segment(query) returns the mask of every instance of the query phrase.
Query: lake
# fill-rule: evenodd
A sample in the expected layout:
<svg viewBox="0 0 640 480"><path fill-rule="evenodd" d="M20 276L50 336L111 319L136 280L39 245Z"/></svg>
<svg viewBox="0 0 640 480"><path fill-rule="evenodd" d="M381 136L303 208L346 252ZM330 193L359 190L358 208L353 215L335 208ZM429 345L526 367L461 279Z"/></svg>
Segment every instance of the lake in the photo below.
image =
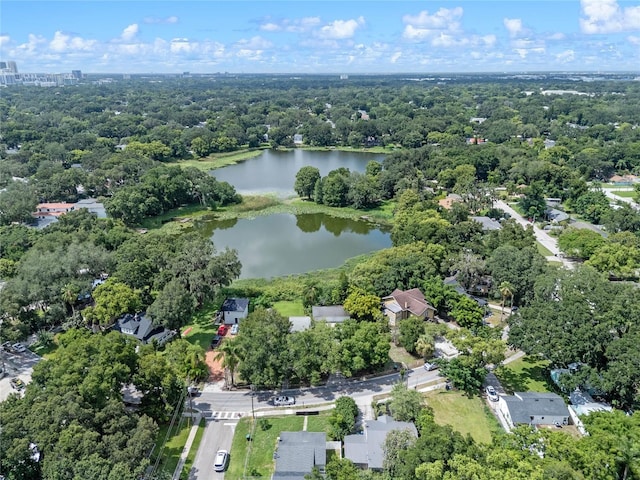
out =
<svg viewBox="0 0 640 480"><path fill-rule="evenodd" d="M385 155L354 152L344 152L335 150L327 151L312 151L295 149L287 151L266 150L259 156L242 162L217 169L209 172L221 181L226 181L235 187L237 192L243 195L274 193L280 197L287 197L295 195L294 186L296 173L304 166L313 166L319 169L321 176L325 176L332 170L342 167L346 167L351 171L364 172L369 161L382 161Z"/></svg>
<svg viewBox="0 0 640 480"><path fill-rule="evenodd" d="M391 247L390 233L367 221L338 218L323 214L275 214L253 218L221 221L209 221L202 226L204 234L210 235L218 252L227 247L236 249L242 265L241 278L268 278L308 272L321 269L339 267L348 259L366 253ZM241 195L274 193L281 197L295 196L293 188L296 174L301 167L309 165L317 167L323 177L336 168L345 167L353 171L364 172L368 162L372 160L381 161L384 156L334 151L327 152L295 150L283 152L266 151L258 157L213 171L213 175L219 180L230 182Z"/></svg>

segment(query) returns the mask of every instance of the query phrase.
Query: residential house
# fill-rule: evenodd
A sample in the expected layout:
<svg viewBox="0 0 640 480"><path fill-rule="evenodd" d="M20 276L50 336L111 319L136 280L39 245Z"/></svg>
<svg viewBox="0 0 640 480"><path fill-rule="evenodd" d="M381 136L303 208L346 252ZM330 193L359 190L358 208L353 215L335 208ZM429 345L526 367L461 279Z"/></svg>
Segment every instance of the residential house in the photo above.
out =
<svg viewBox="0 0 640 480"><path fill-rule="evenodd" d="M552 208L548 208L545 212L546 217L553 223L559 223L570 219L570 215L560 210Z"/></svg>
<svg viewBox="0 0 640 480"><path fill-rule="evenodd" d="M303 135L301 134L294 134L293 139L293 143L296 145L302 145L303 143Z"/></svg>
<svg viewBox="0 0 640 480"><path fill-rule="evenodd" d="M458 293L466 296L477 302L479 306L484 308L488 307L488 303L486 299L479 297L475 295L482 295L487 296L491 289L492 285L492 278L489 276L482 276L470 292L467 292L463 286L458 281L455 275L444 278L444 286L450 286Z"/></svg>
<svg viewBox="0 0 640 480"><path fill-rule="evenodd" d="M297 332L306 330L311 327L311 317L307 316L289 316L289 320L291 324L290 332Z"/></svg>
<svg viewBox="0 0 640 480"><path fill-rule="evenodd" d="M578 415L587 415L593 412L604 411L613 411L611 406L601 402L596 402L588 392L577 389L575 389L569 396L570 402L569 409L572 409Z"/></svg>
<svg viewBox="0 0 640 480"><path fill-rule="evenodd" d="M240 321L248 316L249 308L249 298L227 298L223 303L220 310L222 317L222 322L227 325L238 324Z"/></svg>
<svg viewBox="0 0 640 480"><path fill-rule="evenodd" d="M554 393L522 392L516 392L511 396L500 396L498 403L498 410L511 428L517 425L569 425L569 411L562 397Z"/></svg>
<svg viewBox="0 0 640 480"><path fill-rule="evenodd" d="M134 314L125 314L117 320L113 326L113 329L122 333L122 334L132 336L144 344L148 344L154 341L161 345L165 343L176 335L176 332L168 330L161 326L154 326L151 319L143 312Z"/></svg>
<svg viewBox="0 0 640 480"><path fill-rule="evenodd" d="M316 321L323 321L329 324L334 325L338 323L342 323L346 320L350 318L349 314L342 305L336 305L332 306L312 306L312 318Z"/></svg>
<svg viewBox="0 0 640 480"><path fill-rule="evenodd" d="M37 224L38 228L43 228L51 223L57 221L58 217L75 209L75 203L60 202L58 203L41 203L37 205L36 212L32 213L33 217L37 220Z"/></svg>
<svg viewBox="0 0 640 480"><path fill-rule="evenodd" d="M501 224L497 221L489 217L485 216L471 216L470 218L481 225L483 231L492 231L501 229Z"/></svg>
<svg viewBox="0 0 640 480"><path fill-rule="evenodd" d="M440 199L438 202L439 205L445 209L448 210L452 208L453 203L461 202L463 201L462 197L458 194L453 193L449 193L444 199Z"/></svg>
<svg viewBox="0 0 640 480"><path fill-rule="evenodd" d="M366 421L363 434L356 434L344 436L344 456L361 468L376 470L382 470L384 458L384 443L389 432L396 430L408 430L413 436L417 437L417 430L414 424L409 422L399 422L388 416L384 415L375 420L370 421Z"/></svg>
<svg viewBox="0 0 640 480"><path fill-rule="evenodd" d="M322 432L316 432L300 431L298 432L281 432L276 447L274 454L275 464L275 470L271 478L273 480L304 480L305 475L310 474L315 466L323 473L326 465L326 453L327 447L326 434Z"/></svg>
<svg viewBox="0 0 640 480"><path fill-rule="evenodd" d="M391 325L394 326L401 320L414 316L427 320L434 320L436 309L425 299L424 294L419 289L415 288L405 291L396 289L388 296L382 298L384 313L389 319Z"/></svg>
<svg viewBox="0 0 640 480"><path fill-rule="evenodd" d="M93 198L88 198L77 201L75 205L75 210L78 210L84 208L88 210L89 212L95 214L99 218L107 218L106 210L103 203L99 202Z"/></svg>

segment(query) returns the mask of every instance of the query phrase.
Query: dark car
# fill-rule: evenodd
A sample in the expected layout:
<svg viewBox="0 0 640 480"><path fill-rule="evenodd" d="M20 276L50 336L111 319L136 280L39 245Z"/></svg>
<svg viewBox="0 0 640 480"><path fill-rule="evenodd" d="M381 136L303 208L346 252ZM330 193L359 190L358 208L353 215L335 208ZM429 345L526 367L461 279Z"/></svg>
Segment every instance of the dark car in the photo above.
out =
<svg viewBox="0 0 640 480"><path fill-rule="evenodd" d="M211 342L211 347L214 348L218 346L221 342L222 338L221 336L216 334L213 338Z"/></svg>

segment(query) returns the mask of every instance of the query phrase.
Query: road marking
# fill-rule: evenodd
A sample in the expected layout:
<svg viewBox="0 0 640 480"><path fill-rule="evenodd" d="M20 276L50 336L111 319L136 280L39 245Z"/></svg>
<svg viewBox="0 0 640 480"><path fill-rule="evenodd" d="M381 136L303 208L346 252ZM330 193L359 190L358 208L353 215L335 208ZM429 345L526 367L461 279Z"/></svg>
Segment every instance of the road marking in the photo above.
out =
<svg viewBox="0 0 640 480"><path fill-rule="evenodd" d="M204 415L208 418L223 420L221 419L228 420L239 419L245 415L245 412L239 412L219 411L216 411L209 413L208 412Z"/></svg>

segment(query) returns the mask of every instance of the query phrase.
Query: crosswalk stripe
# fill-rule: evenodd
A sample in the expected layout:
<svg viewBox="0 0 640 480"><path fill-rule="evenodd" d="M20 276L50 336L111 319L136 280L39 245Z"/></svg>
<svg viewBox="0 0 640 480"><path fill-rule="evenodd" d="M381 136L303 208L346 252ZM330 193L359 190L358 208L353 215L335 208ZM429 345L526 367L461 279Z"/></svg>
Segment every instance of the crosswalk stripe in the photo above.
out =
<svg viewBox="0 0 640 480"><path fill-rule="evenodd" d="M204 415L208 418L229 420L234 419L239 419L245 415L245 412L241 412L219 411L215 411Z"/></svg>

